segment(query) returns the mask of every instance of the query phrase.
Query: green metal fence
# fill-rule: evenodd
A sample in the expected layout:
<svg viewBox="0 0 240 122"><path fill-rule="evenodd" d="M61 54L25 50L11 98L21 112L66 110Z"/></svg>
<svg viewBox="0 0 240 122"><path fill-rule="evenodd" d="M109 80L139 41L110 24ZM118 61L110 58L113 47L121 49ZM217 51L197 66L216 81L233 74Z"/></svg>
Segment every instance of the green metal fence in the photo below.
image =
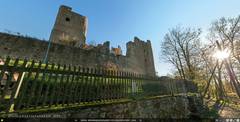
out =
<svg viewBox="0 0 240 122"><path fill-rule="evenodd" d="M89 68L66 65L52 64L47 63L43 64L40 60L39 62L19 59L12 59L8 57L4 61L4 65L0 65L0 79L1 83L0 102L0 112L4 113L9 112L15 112L22 110L45 108L50 108L58 106L67 107L72 105L85 104L90 102L103 103L101 102L116 101L122 99L133 99L139 96L154 96L172 94L174 86L171 81L166 82L157 77L148 77L134 73L101 69ZM175 92L184 92L184 86L176 86L174 87L182 90L175 90Z"/></svg>

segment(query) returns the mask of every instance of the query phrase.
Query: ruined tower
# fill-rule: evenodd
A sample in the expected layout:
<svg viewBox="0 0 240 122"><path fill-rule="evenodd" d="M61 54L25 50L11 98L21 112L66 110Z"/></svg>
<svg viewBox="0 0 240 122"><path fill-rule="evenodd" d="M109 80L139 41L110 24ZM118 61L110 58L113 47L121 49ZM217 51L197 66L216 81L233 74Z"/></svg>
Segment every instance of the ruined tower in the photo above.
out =
<svg viewBox="0 0 240 122"><path fill-rule="evenodd" d="M84 44L85 44L87 29L87 17L81 15L72 11L72 8L63 5L61 6L60 6L56 19L55 23L50 36L50 41L52 41L54 43L71 46L78 47Z"/></svg>
<svg viewBox="0 0 240 122"><path fill-rule="evenodd" d="M148 39L147 42L145 42L136 37L134 37L134 41L132 42L128 42L127 45L127 50L126 54L128 61L128 67L131 67L132 72L138 72L136 73L144 74L148 76L154 76L156 75L153 56L152 50L151 43Z"/></svg>

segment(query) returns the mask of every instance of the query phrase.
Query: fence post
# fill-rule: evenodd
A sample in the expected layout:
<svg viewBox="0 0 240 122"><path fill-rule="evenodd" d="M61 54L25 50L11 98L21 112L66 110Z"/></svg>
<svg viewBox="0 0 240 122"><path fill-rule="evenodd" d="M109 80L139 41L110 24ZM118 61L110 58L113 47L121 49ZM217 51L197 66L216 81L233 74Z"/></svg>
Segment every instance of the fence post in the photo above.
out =
<svg viewBox="0 0 240 122"><path fill-rule="evenodd" d="M112 101L113 97L113 87L112 89L113 82L112 78L113 74L113 71L111 70L109 70L108 85L109 83L108 88L109 90L108 91L110 94L110 101Z"/></svg>
<svg viewBox="0 0 240 122"><path fill-rule="evenodd" d="M95 90L94 85L95 87L95 79L94 75L95 77L94 72L95 72L93 67L92 69L91 67L90 76L90 84L89 91L90 95L89 98L90 100L88 101L92 102L95 101L95 97L94 99L96 93L94 92Z"/></svg>
<svg viewBox="0 0 240 122"><path fill-rule="evenodd" d="M112 73L112 86L113 96L113 100L115 100L116 99L118 94L117 91L118 87L117 89L117 77L116 70L113 70Z"/></svg>
<svg viewBox="0 0 240 122"><path fill-rule="evenodd" d="M110 76L111 78L111 74L110 70L107 70L107 78L106 76L107 80L106 78L107 82L107 95L108 93L107 100L110 101L111 99L111 94L112 96L110 85L111 80Z"/></svg>
<svg viewBox="0 0 240 122"><path fill-rule="evenodd" d="M10 105L8 111L10 112L14 111L14 108L15 104L14 103L17 98L17 97L19 93L19 91L21 87L22 83L25 73L26 72L23 72L19 73L19 75L17 79L17 81L15 85L11 94L10 102L9 105ZM27 65L27 59L24 59L24 61L21 67L21 68L25 68Z"/></svg>
<svg viewBox="0 0 240 122"><path fill-rule="evenodd" d="M88 83L89 81L88 86L88 94L87 99L88 97L87 101L90 102L94 99L91 97L95 96L93 94L93 90L92 85L94 80L93 75L94 72L92 67L91 69L90 67L89 72L89 77L88 75L89 79Z"/></svg>
<svg viewBox="0 0 240 122"><path fill-rule="evenodd" d="M39 75L39 70L37 70L36 74L32 83L32 85L29 91L31 92L29 93L30 95L27 100L26 104L28 105L29 102L31 102L31 97L34 97L35 95L35 89L37 85L37 79ZM39 60L38 67L37 69L41 69L42 62L40 61ZM30 78L27 80L30 81Z"/></svg>
<svg viewBox="0 0 240 122"><path fill-rule="evenodd" d="M136 89L136 94L139 95L139 85L140 87L139 82L140 84L139 79L139 74L135 73L135 77L136 85L137 86Z"/></svg>
<svg viewBox="0 0 240 122"><path fill-rule="evenodd" d="M142 74L140 75L141 81L141 89L143 95L144 93L143 85L144 83L144 78Z"/></svg>
<svg viewBox="0 0 240 122"><path fill-rule="evenodd" d="M7 79L6 78L6 83L5 83L3 92L2 97L1 99L4 100L5 100L5 99L7 92L9 92L10 81L11 83L12 81L11 82L13 75L14 72L10 70L9 69L9 73L8 71L9 75ZM12 67L17 67L19 60L18 58L17 58L14 63L14 66ZM6 110L7 112L9 111L7 110Z"/></svg>
<svg viewBox="0 0 240 122"><path fill-rule="evenodd" d="M99 68L98 70L99 84L101 84L97 87L99 87L98 91L99 95L98 93L99 97L98 95L98 101L101 102L102 100L102 96L103 92L102 94L103 88L103 84L104 86L103 81L103 77L102 73L103 75L102 68Z"/></svg>
<svg viewBox="0 0 240 122"><path fill-rule="evenodd" d="M6 69L7 71L7 67L10 63L10 59L11 61L10 57L7 57L5 62L1 69L0 79L0 83L2 81L5 74ZM0 97L0 101L1 103L2 99L3 96ZM1 96L2 91L0 94Z"/></svg>
<svg viewBox="0 0 240 122"><path fill-rule="evenodd" d="M104 101L107 101L108 96L107 87L107 82L106 78L107 72L105 69L102 69L103 83L103 93L102 93Z"/></svg>
<svg viewBox="0 0 240 122"><path fill-rule="evenodd" d="M45 82L46 76L46 72L48 68L48 64L49 66L48 62L47 62L44 68L43 76L42 77L40 82L39 89L37 90L39 90L36 96L36 98L39 98L37 99L36 99L35 103L35 107L38 106L39 102L41 99L41 95L43 87L43 82ZM28 108L28 103L27 106Z"/></svg>
<svg viewBox="0 0 240 122"><path fill-rule="evenodd" d="M86 68L85 73L84 71L85 83L83 88L84 90L84 94L83 92L84 98L84 102L87 102L88 97L87 97L89 94L89 90L88 92L89 87L88 89L89 85L88 87L89 81L89 77L88 79L89 75L89 68Z"/></svg>
<svg viewBox="0 0 240 122"><path fill-rule="evenodd" d="M123 97L124 89L123 85L122 72L120 71L118 71L119 81L120 86L119 84L120 87L119 88L119 99Z"/></svg>
<svg viewBox="0 0 240 122"><path fill-rule="evenodd" d="M22 101L26 95L28 85L30 77L31 77L33 68L34 68L35 63L34 59L31 63L31 67L30 65L28 73L26 80L27 81L23 81L22 84L23 85L21 89L19 89L20 91L19 92L20 94L18 99L17 100L17 107L14 109L20 109L20 107L22 107L21 105L23 105L22 102ZM25 107L24 105L23 108L24 107ZM25 101L24 102L25 104Z"/></svg>
<svg viewBox="0 0 240 122"><path fill-rule="evenodd" d="M73 97L73 102L74 104L80 102L78 101L79 99L78 94L80 97L80 89L79 91L81 83L80 80L81 82L81 76L80 78L81 74L80 76L81 71L81 67L79 65L76 71L76 74L77 78L76 76L75 86L75 90L73 94L74 94Z"/></svg>
<svg viewBox="0 0 240 122"><path fill-rule="evenodd" d="M116 99L119 99L121 94L121 90L120 92L121 87L121 83L120 79L119 72L117 69L115 73L116 73L116 92L117 94Z"/></svg>
<svg viewBox="0 0 240 122"><path fill-rule="evenodd" d="M78 96L79 96L78 101L79 105L84 99L85 87L85 83L86 81L84 76L86 75L84 74L86 71L87 70L83 67L80 67L81 71L80 76L81 74L81 80L79 88L80 86L80 92Z"/></svg>
<svg viewBox="0 0 240 122"><path fill-rule="evenodd" d="M69 82L70 78L71 67L72 66L68 65L68 69L66 73L67 77L67 80L63 83L65 84L63 88L64 88L63 93L63 97L62 106L64 106L66 101L68 88L69 84L70 80Z"/></svg>
<svg viewBox="0 0 240 122"><path fill-rule="evenodd" d="M55 66L54 62L52 65L51 63L50 75L46 83L46 87L45 92L43 96L43 101L42 106L43 108L46 104L46 103L49 99L49 94L48 96L49 92L49 89L52 81L51 81L53 73L53 71Z"/></svg>
<svg viewBox="0 0 240 122"><path fill-rule="evenodd" d="M132 90L131 88L132 96L133 98L135 95L135 84L133 78L134 74L132 73L130 73L130 74L131 79L130 77L131 81Z"/></svg>
<svg viewBox="0 0 240 122"><path fill-rule="evenodd" d="M119 80L117 81L119 82L118 85L119 85L118 89L119 95L118 99L121 99L122 98L123 90L123 85L122 87L123 84L121 75L121 71L118 71L118 74L117 72Z"/></svg>
<svg viewBox="0 0 240 122"><path fill-rule="evenodd" d="M50 100L49 107L51 107L53 103L54 97L55 94L56 96L55 92L56 94L56 88L59 83L60 82L57 82L58 77L60 73L58 73L60 70L60 64L57 65L57 70L55 70L55 78L54 78L52 90L50 96Z"/></svg>
<svg viewBox="0 0 240 122"><path fill-rule="evenodd" d="M127 72L122 72L122 74L124 85L124 96L122 97L126 98L127 96L127 88L128 90L127 86L126 73Z"/></svg>
<svg viewBox="0 0 240 122"><path fill-rule="evenodd" d="M126 85L127 90L126 88L127 94L126 93L127 97L130 97L131 93L131 88L130 77L130 73L129 72L125 72L126 82L127 87Z"/></svg>
<svg viewBox="0 0 240 122"><path fill-rule="evenodd" d="M101 80L100 69L98 68L96 69L95 70L95 75L96 79L95 86L97 88L96 91L96 101L99 102L101 101L101 98L100 97L102 84Z"/></svg>
<svg viewBox="0 0 240 122"><path fill-rule="evenodd" d="M123 72L124 79L125 85L125 98L129 97L128 96L128 85L127 72Z"/></svg>
<svg viewBox="0 0 240 122"><path fill-rule="evenodd" d="M61 88L65 85L63 85L64 81L63 82L64 78L65 74L64 74L66 70L67 72L66 68L66 65L64 65L62 71L60 81L58 85L56 95L55 106L58 106L58 103L59 105L61 101L61 104L63 99L62 98L63 94L62 96L63 88Z"/></svg>
<svg viewBox="0 0 240 122"><path fill-rule="evenodd" d="M73 104L73 96L75 95L73 95L75 91L75 84L76 70L76 66L73 66L73 71L71 70L70 72L72 73L70 73L72 77L71 76L71 81L69 82L69 86L67 94L67 105L71 104L72 102Z"/></svg>
<svg viewBox="0 0 240 122"><path fill-rule="evenodd" d="M2 100L6 101L5 100L6 95L7 97L8 92L10 92L10 88L9 88L11 84L10 84L12 81L12 79L14 75L14 70L13 72L10 68L9 70L9 75L6 80L6 82L4 86L4 90L2 96ZM6 99L7 106L6 104L7 107L5 111L8 113L11 107L11 105L10 101L7 101ZM17 67L17 66L19 62L19 58L17 58L14 63L13 67ZM8 99L11 99L11 95L10 98Z"/></svg>
<svg viewBox="0 0 240 122"><path fill-rule="evenodd" d="M22 81L22 87L23 88L19 89L19 93L21 93L18 99L17 100L17 105L16 109L19 109L21 107L25 107L22 103L23 100L26 95L27 89L29 84L29 80L32 74L32 71L34 67L35 63L34 59L31 63L31 67L30 65L29 70L27 77L25 81ZM25 102L27 101L24 101L24 104L27 104ZM22 105L24 106L21 106Z"/></svg>

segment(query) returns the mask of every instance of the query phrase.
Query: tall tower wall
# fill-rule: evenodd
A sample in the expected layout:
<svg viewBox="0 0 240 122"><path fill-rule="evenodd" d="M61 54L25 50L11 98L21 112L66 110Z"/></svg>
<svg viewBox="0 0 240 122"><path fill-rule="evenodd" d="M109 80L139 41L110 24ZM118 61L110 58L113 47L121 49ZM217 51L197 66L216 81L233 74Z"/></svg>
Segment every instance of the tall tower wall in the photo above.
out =
<svg viewBox="0 0 240 122"><path fill-rule="evenodd" d="M133 42L128 42L127 45L127 53L126 53L128 65L133 72L141 73L142 74L146 74L148 76L155 76L155 70L153 56L152 50L151 43L149 40L146 42L143 41L136 37L135 37Z"/></svg>
<svg viewBox="0 0 240 122"><path fill-rule="evenodd" d="M50 36L50 41L53 41L51 42L56 43L64 45L79 47L81 45L85 44L87 29L87 17L81 15L72 11L72 8L65 6L60 6L55 23Z"/></svg>

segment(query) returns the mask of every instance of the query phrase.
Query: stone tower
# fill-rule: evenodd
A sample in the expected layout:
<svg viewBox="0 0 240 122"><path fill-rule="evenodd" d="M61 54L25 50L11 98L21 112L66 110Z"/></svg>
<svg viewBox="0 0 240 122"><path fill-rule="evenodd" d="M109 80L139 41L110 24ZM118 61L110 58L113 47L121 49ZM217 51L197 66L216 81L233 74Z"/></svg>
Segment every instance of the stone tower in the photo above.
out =
<svg viewBox="0 0 240 122"><path fill-rule="evenodd" d="M60 6L56 19L55 23L50 36L50 41L52 41L54 43L71 46L78 47L84 44L85 44L87 29L87 17L81 15L72 11L72 8L63 5L61 6Z"/></svg>
<svg viewBox="0 0 240 122"><path fill-rule="evenodd" d="M145 42L136 37L135 37L133 42L128 42L127 45L127 50L126 55L128 58L128 67L131 67L132 72L135 72L147 75L148 76L156 76L155 68L154 63L153 55L152 51L151 42L148 40Z"/></svg>

